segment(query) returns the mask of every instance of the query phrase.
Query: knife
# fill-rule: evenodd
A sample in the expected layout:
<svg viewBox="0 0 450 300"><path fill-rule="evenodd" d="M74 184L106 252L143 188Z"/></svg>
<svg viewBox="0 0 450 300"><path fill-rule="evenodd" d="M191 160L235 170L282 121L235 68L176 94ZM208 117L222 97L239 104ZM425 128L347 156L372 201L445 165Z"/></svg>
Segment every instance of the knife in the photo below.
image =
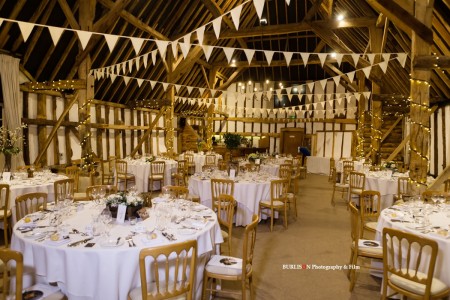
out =
<svg viewBox="0 0 450 300"><path fill-rule="evenodd" d="M77 245L83 244L93 239L91 236L90 238L86 238L86 239L71 243L66 246L70 247L72 247L79 246Z"/></svg>

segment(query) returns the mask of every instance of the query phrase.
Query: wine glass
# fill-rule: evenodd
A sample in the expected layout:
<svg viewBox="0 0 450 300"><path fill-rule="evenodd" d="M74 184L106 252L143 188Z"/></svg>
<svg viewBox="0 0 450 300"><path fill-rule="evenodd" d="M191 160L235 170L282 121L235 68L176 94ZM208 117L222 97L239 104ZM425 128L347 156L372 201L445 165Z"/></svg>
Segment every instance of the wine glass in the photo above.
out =
<svg viewBox="0 0 450 300"><path fill-rule="evenodd" d="M97 188L93 188L91 191L91 195L93 199L95 204L99 204L98 198L98 194L99 192Z"/></svg>
<svg viewBox="0 0 450 300"><path fill-rule="evenodd" d="M98 195L100 199L99 198L99 203L101 203L101 200L105 198L106 194L106 191L104 187L100 187L98 191Z"/></svg>

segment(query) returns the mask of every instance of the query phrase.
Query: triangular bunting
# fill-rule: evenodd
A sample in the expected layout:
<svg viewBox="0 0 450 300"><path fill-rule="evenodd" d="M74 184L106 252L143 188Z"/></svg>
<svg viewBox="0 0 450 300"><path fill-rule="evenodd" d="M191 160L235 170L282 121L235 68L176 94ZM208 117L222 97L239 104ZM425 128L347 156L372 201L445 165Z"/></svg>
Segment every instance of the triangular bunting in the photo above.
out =
<svg viewBox="0 0 450 300"><path fill-rule="evenodd" d="M343 54L336 53L335 56L336 60L338 64L338 66L340 66L343 58Z"/></svg>
<svg viewBox="0 0 450 300"><path fill-rule="evenodd" d="M367 66L369 67L362 68L362 70L364 73L367 79L369 79L370 74L372 67L373 66Z"/></svg>
<svg viewBox="0 0 450 300"><path fill-rule="evenodd" d="M310 94L311 92L312 94L314 87L314 82L309 82L308 84L307 82L307 86Z"/></svg>
<svg viewBox="0 0 450 300"><path fill-rule="evenodd" d="M138 86L141 87L142 83L143 83L143 79L136 79L137 81Z"/></svg>
<svg viewBox="0 0 450 300"><path fill-rule="evenodd" d="M198 39L200 45L204 44L203 43L204 36L205 26L203 26L199 28L196 31L197 35L197 39Z"/></svg>
<svg viewBox="0 0 450 300"><path fill-rule="evenodd" d="M117 76L116 74L110 74L111 83L113 83L115 80Z"/></svg>
<svg viewBox="0 0 450 300"><path fill-rule="evenodd" d="M84 50L88 43L92 34L91 32L76 30L75 30L81 43L82 47L83 51Z"/></svg>
<svg viewBox="0 0 450 300"><path fill-rule="evenodd" d="M168 88L169 83L163 82L162 84L164 92L165 91L167 91L167 86Z"/></svg>
<svg viewBox="0 0 450 300"><path fill-rule="evenodd" d="M133 64L132 60L129 60L128 63L129 72L131 73L132 71L132 64L133 66L132 62Z"/></svg>
<svg viewBox="0 0 450 300"><path fill-rule="evenodd" d="M311 53L307 53L301 52L300 54L304 65L306 68L306 64L307 65L310 54Z"/></svg>
<svg viewBox="0 0 450 300"><path fill-rule="evenodd" d="M372 54L366 54L366 56L367 56L370 63L372 65L374 64L375 54L371 53Z"/></svg>
<svg viewBox="0 0 450 300"><path fill-rule="evenodd" d="M186 34L183 38L184 42L184 43L190 46L191 44L191 33Z"/></svg>
<svg viewBox="0 0 450 300"><path fill-rule="evenodd" d="M130 37L131 42L135 51L136 55L138 55L142 46L142 45L145 40L140 38Z"/></svg>
<svg viewBox="0 0 450 300"><path fill-rule="evenodd" d="M351 56L353 59L355 67L357 66L360 56L359 54L351 54Z"/></svg>
<svg viewBox="0 0 450 300"><path fill-rule="evenodd" d="M34 27L34 24L32 23L17 21L17 23L20 29L24 42L26 42L32 31Z"/></svg>
<svg viewBox="0 0 450 300"><path fill-rule="evenodd" d="M276 51L271 51L265 50L267 51L264 51L265 56L267 60L269 66L270 66L273 56L275 52Z"/></svg>
<svg viewBox="0 0 450 300"><path fill-rule="evenodd" d="M190 49L190 44L183 43L179 43L180 48L184 58L186 59Z"/></svg>
<svg viewBox="0 0 450 300"><path fill-rule="evenodd" d="M61 36L64 31L64 29L62 28L49 26L47 27L50 33L54 46L56 46ZM0 24L1 26L1 22Z"/></svg>
<svg viewBox="0 0 450 300"><path fill-rule="evenodd" d="M126 74L126 62L123 62L122 65L122 73L125 74Z"/></svg>
<svg viewBox="0 0 450 300"><path fill-rule="evenodd" d="M231 16L236 29L237 30L239 29L240 17L242 9L242 5L240 5L230 11Z"/></svg>
<svg viewBox="0 0 450 300"><path fill-rule="evenodd" d="M325 90L325 88L327 83L327 79L324 79L320 81L319 82L323 90L324 92Z"/></svg>
<svg viewBox="0 0 450 300"><path fill-rule="evenodd" d="M355 71L354 71L347 73L347 75L349 79L350 82L353 82L355 74Z"/></svg>
<svg viewBox="0 0 450 300"><path fill-rule="evenodd" d="M175 85L174 84L175 88L177 95L181 87L181 85L176 84Z"/></svg>
<svg viewBox="0 0 450 300"><path fill-rule="evenodd" d="M119 37L119 36L108 34L104 34L104 38L105 38L107 44L110 51L111 52L112 52L116 44Z"/></svg>
<svg viewBox="0 0 450 300"><path fill-rule="evenodd" d="M169 41L155 40L157 47L161 57L165 60L166 53ZM155 64L155 61L154 62Z"/></svg>
<svg viewBox="0 0 450 300"><path fill-rule="evenodd" d="M202 45L202 49L203 49L205 55L206 61L209 61L210 56L214 47L207 45Z"/></svg>
<svg viewBox="0 0 450 300"><path fill-rule="evenodd" d="M324 63L327 57L327 53L319 53L317 54L321 63L322 68L324 65Z"/></svg>
<svg viewBox="0 0 450 300"><path fill-rule="evenodd" d="M392 54L388 53L383 53L382 56L384 61L389 61L390 59L390 55Z"/></svg>
<svg viewBox="0 0 450 300"><path fill-rule="evenodd" d="M189 86L185 87L187 88L188 94L189 96L191 94L193 87Z"/></svg>
<svg viewBox="0 0 450 300"><path fill-rule="evenodd" d="M340 77L341 77L339 74L338 76L334 76L333 79L335 83L336 87L340 86Z"/></svg>
<svg viewBox="0 0 450 300"><path fill-rule="evenodd" d="M288 67L290 63L293 55L293 52L283 52L287 65Z"/></svg>
<svg viewBox="0 0 450 300"><path fill-rule="evenodd" d="M253 0L253 3L255 7L257 14L259 18L260 19L261 19L263 10L264 8L265 0Z"/></svg>
<svg viewBox="0 0 450 300"><path fill-rule="evenodd" d="M222 48L227 58L228 63L230 63L234 53L235 48L234 50L234 48L224 47Z"/></svg>
<svg viewBox="0 0 450 300"><path fill-rule="evenodd" d="M130 79L131 78L127 76L123 76L123 78L126 86L127 85L128 85Z"/></svg>
<svg viewBox="0 0 450 300"><path fill-rule="evenodd" d="M407 59L407 54L405 53L397 53L397 59L403 68L405 67L406 57Z"/></svg>
<svg viewBox="0 0 450 300"><path fill-rule="evenodd" d="M217 39L219 39L221 27L222 16L219 16L219 17L213 20L212 25L213 23L213 28Z"/></svg>
<svg viewBox="0 0 450 300"><path fill-rule="evenodd" d="M135 58L134 61L136 66L136 70L139 70L140 64L140 56L139 56Z"/></svg>
<svg viewBox="0 0 450 300"><path fill-rule="evenodd" d="M255 51L254 49L244 49L244 53L245 53L249 64L250 64L253 58Z"/></svg>
<svg viewBox="0 0 450 300"><path fill-rule="evenodd" d="M156 59L157 51L152 51L151 55L152 53L152 62L154 66L156 62Z"/></svg>
<svg viewBox="0 0 450 300"><path fill-rule="evenodd" d="M371 95L371 92L369 91L367 92L363 92L364 95L366 99L369 99Z"/></svg>
<svg viewBox="0 0 450 300"><path fill-rule="evenodd" d="M379 66L383 72L384 73L386 73L388 64L388 61L384 61L380 63L379 62Z"/></svg>
<svg viewBox="0 0 450 300"><path fill-rule="evenodd" d="M171 44L172 52L175 60L177 60L178 56L178 41L173 41Z"/></svg>

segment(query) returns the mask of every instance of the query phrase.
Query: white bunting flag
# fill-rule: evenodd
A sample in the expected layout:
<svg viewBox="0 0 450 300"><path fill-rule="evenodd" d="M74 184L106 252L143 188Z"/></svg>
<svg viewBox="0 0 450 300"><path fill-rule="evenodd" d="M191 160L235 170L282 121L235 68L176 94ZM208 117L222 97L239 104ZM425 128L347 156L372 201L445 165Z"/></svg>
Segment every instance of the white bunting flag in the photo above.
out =
<svg viewBox="0 0 450 300"><path fill-rule="evenodd" d="M289 6L290 4L290 0L285 0L287 5Z"/></svg>
<svg viewBox="0 0 450 300"><path fill-rule="evenodd" d="M303 97L303 94L298 94L297 96L298 96L299 101L300 103Z"/></svg>
<svg viewBox="0 0 450 300"><path fill-rule="evenodd" d="M405 53L397 53L397 59L403 68L405 67L406 57L407 59L407 54Z"/></svg>
<svg viewBox="0 0 450 300"><path fill-rule="evenodd" d="M253 0L253 3L255 7L257 14L259 18L260 19L261 19L263 10L264 8L265 0Z"/></svg>
<svg viewBox="0 0 450 300"><path fill-rule="evenodd" d="M82 47L83 51L84 50L88 43L92 34L91 32L76 30L75 30L81 43Z"/></svg>
<svg viewBox="0 0 450 300"><path fill-rule="evenodd" d="M283 52L287 65L288 67L290 63L293 55L293 52Z"/></svg>
<svg viewBox="0 0 450 300"><path fill-rule="evenodd" d="M163 60L165 60L167 48L169 43L168 41L156 40L155 40L159 53ZM155 64L155 61L154 62Z"/></svg>
<svg viewBox="0 0 450 300"><path fill-rule="evenodd" d="M322 68L324 65L324 63L327 57L327 53L319 53L317 54L321 63Z"/></svg>
<svg viewBox="0 0 450 300"><path fill-rule="evenodd" d="M205 55L206 61L209 61L210 56L214 47L207 45L202 45L202 49L203 49Z"/></svg>
<svg viewBox="0 0 450 300"><path fill-rule="evenodd" d="M367 56L370 63L372 65L374 64L375 54L371 53L372 54L366 54L366 56Z"/></svg>
<svg viewBox="0 0 450 300"><path fill-rule="evenodd" d="M291 95L292 87L287 87L289 88L285 88L286 92L289 97L290 93Z"/></svg>
<svg viewBox="0 0 450 300"><path fill-rule="evenodd" d="M128 60L127 63L128 61L128 66L130 74L132 71L132 67L133 63L132 65L132 60Z"/></svg>
<svg viewBox="0 0 450 300"><path fill-rule="evenodd" d="M17 21L19 27L23 38L24 42L26 42L32 31L34 27L34 24L26 22Z"/></svg>
<svg viewBox="0 0 450 300"><path fill-rule="evenodd" d="M355 71L354 71L347 73L347 75L349 79L350 82L353 82L355 74Z"/></svg>
<svg viewBox="0 0 450 300"><path fill-rule="evenodd" d="M362 70L364 73L367 79L369 79L370 74L371 72L372 66L369 66L362 69Z"/></svg>
<svg viewBox="0 0 450 300"><path fill-rule="evenodd" d="M164 92L165 91L167 91L167 86L168 88L169 83L163 82L162 84Z"/></svg>
<svg viewBox="0 0 450 300"><path fill-rule="evenodd" d="M379 62L379 66L383 72L384 73L386 73L388 64L388 61L384 61L380 63Z"/></svg>
<svg viewBox="0 0 450 300"><path fill-rule="evenodd" d="M338 87L340 86L340 77L341 77L339 74L338 76L334 76L333 79L337 88Z"/></svg>
<svg viewBox="0 0 450 300"><path fill-rule="evenodd" d="M217 39L219 39L221 27L222 16L219 16L219 17L213 20L212 25L213 23L213 28Z"/></svg>
<svg viewBox="0 0 450 300"><path fill-rule="evenodd" d="M304 65L306 68L306 64L307 65L310 54L311 53L307 53L301 52L300 54Z"/></svg>
<svg viewBox="0 0 450 300"><path fill-rule="evenodd" d="M242 9L242 5L240 5L230 11L231 16L234 24L235 25L235 29L237 30L239 29L240 17Z"/></svg>
<svg viewBox="0 0 450 300"><path fill-rule="evenodd" d="M293 94L288 93L288 95L287 95L290 103L292 100Z"/></svg>
<svg viewBox="0 0 450 300"><path fill-rule="evenodd" d="M64 31L64 29L62 28L49 26L47 27L50 33L54 46L56 46L61 36Z"/></svg>
<svg viewBox="0 0 450 300"><path fill-rule="evenodd" d="M115 80L117 76L116 74L110 74L111 83L113 83Z"/></svg>
<svg viewBox="0 0 450 300"><path fill-rule="evenodd" d="M366 99L369 99L371 95L371 92L369 91L367 92L363 92L364 95Z"/></svg>
<svg viewBox="0 0 450 300"><path fill-rule="evenodd" d="M104 34L104 37L108 46L110 52L112 52L116 44L119 37L119 36L108 34Z"/></svg>
<svg viewBox="0 0 450 300"><path fill-rule="evenodd" d="M227 58L228 63L230 63L234 53L235 48L224 47L222 48Z"/></svg>
<svg viewBox="0 0 450 300"><path fill-rule="evenodd" d="M143 79L136 79L137 81L138 86L141 87L142 83L143 83Z"/></svg>
<svg viewBox="0 0 450 300"><path fill-rule="evenodd" d="M306 97L307 95L308 103L310 103L312 102L313 95L315 94L307 94Z"/></svg>
<svg viewBox="0 0 450 300"><path fill-rule="evenodd" d="M273 56L275 52L276 51L271 51L265 50L267 51L264 51L265 56L267 60L269 66L270 66Z"/></svg>
<svg viewBox="0 0 450 300"><path fill-rule="evenodd" d="M340 66L343 58L343 54L336 53L335 56L336 60L338 64L338 66Z"/></svg>
<svg viewBox="0 0 450 300"><path fill-rule="evenodd" d="M353 59L355 67L357 66L360 56L359 54L351 54L351 56Z"/></svg>
<svg viewBox="0 0 450 300"><path fill-rule="evenodd" d="M384 61L389 61L390 59L390 55L392 54L388 53L383 53L382 56Z"/></svg>
<svg viewBox="0 0 450 300"><path fill-rule="evenodd" d="M183 38L185 44L189 45L189 49L190 48L191 42L191 34L193 33L190 33L186 34Z"/></svg>
<svg viewBox="0 0 450 300"><path fill-rule="evenodd" d="M140 66L140 56L139 56L135 58L134 61L136 66L136 70L139 70Z"/></svg>
<svg viewBox="0 0 450 300"><path fill-rule="evenodd" d="M118 64L114 66L116 66L116 74L120 74L121 70L121 66L122 65Z"/></svg>
<svg viewBox="0 0 450 300"><path fill-rule="evenodd" d="M125 76L126 72L127 74L126 69L126 62L123 62L122 65L122 72Z"/></svg>
<svg viewBox="0 0 450 300"><path fill-rule="evenodd" d="M188 91L188 95L190 95L192 91L193 87L189 86L186 87Z"/></svg>
<svg viewBox="0 0 450 300"><path fill-rule="evenodd" d="M276 91L277 97L280 101L282 98L281 89L277 89Z"/></svg>
<svg viewBox="0 0 450 300"><path fill-rule="evenodd" d="M172 42L171 45L173 55L175 60L177 60L178 56L178 41L176 40Z"/></svg>
<svg viewBox="0 0 450 300"><path fill-rule="evenodd" d="M203 43L204 37L205 26L203 26L199 28L196 31L198 40L200 45L204 44Z"/></svg>
<svg viewBox="0 0 450 300"><path fill-rule="evenodd" d="M205 90L205 88L198 88L199 92L200 92L200 96L202 96Z"/></svg>
<svg viewBox="0 0 450 300"><path fill-rule="evenodd" d="M152 81L150 80L151 89L154 89L155 85L156 85L156 81Z"/></svg>
<svg viewBox="0 0 450 300"><path fill-rule="evenodd" d="M319 82L321 86L323 91L325 91L325 88L327 83L327 79L324 79L320 81Z"/></svg>
<svg viewBox="0 0 450 300"><path fill-rule="evenodd" d="M144 55L143 58L143 63L145 68L147 68L148 60L148 53Z"/></svg>
<svg viewBox="0 0 450 300"><path fill-rule="evenodd" d="M130 79L131 78L127 76L123 76L123 78L126 86L127 85L128 85Z"/></svg>
<svg viewBox="0 0 450 300"><path fill-rule="evenodd" d="M151 52L152 54L152 62L154 66L156 62L156 59L157 51L153 51Z"/></svg>
<svg viewBox="0 0 450 300"><path fill-rule="evenodd" d="M181 85L176 84L175 85L174 84L175 88L177 95L181 87Z"/></svg>
<svg viewBox="0 0 450 300"><path fill-rule="evenodd" d="M186 59L190 49L190 44L188 44L180 42L179 45L184 58Z"/></svg>
<svg viewBox="0 0 450 300"><path fill-rule="evenodd" d="M309 82L308 84L307 82L308 92L311 93L312 93L314 88L314 82Z"/></svg>
<svg viewBox="0 0 450 300"><path fill-rule="evenodd" d="M130 37L131 42L137 56L139 54L140 50L145 39L138 38L132 37Z"/></svg>
<svg viewBox="0 0 450 300"><path fill-rule="evenodd" d="M254 49L244 49L244 53L245 53L249 64L249 66L253 58L255 51Z"/></svg>

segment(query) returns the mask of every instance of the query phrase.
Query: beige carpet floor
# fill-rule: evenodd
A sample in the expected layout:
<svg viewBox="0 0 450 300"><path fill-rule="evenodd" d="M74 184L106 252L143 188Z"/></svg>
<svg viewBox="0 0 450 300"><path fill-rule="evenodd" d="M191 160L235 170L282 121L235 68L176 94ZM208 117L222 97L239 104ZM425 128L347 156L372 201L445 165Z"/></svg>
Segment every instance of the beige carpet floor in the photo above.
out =
<svg viewBox="0 0 450 300"><path fill-rule="evenodd" d="M341 266L348 265L351 244L349 214L345 205L341 202L334 207L330 203L332 191L332 184L328 182L328 176L308 174L307 179L300 180L297 206L298 216L296 220L291 213L289 217L289 226L286 230L282 224L282 219L278 219L272 233L269 228L269 221L262 221L258 226L256 248L254 260L254 277L255 299L369 299L380 299L381 280L368 274L369 270L363 269L359 271L356 286L352 293L349 292L349 281L344 270L298 269L285 269L287 265L300 265L335 266ZM243 227L237 227L233 233L233 250L238 257L242 251L242 243ZM227 299L223 294L216 299ZM234 288L239 286L230 285ZM337 199L342 195L338 194Z"/></svg>

